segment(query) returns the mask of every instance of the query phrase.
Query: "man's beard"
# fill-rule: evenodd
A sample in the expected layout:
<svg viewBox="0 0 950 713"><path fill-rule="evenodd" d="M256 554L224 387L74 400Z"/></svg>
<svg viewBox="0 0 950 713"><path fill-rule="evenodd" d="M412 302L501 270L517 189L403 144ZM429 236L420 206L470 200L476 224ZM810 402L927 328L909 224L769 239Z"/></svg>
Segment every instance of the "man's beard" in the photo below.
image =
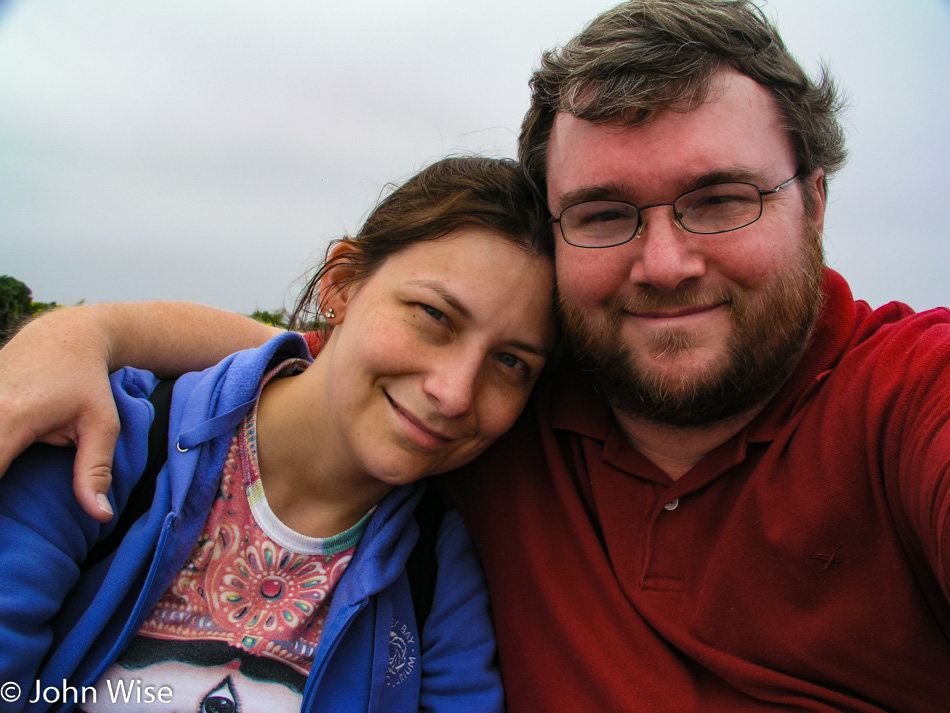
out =
<svg viewBox="0 0 950 713"><path fill-rule="evenodd" d="M802 356L820 310L824 260L818 228L809 222L805 227L800 263L789 267L788 276L757 294L733 291L715 295L703 294L692 285L671 293L640 287L641 296L632 300L616 300L606 305L606 323L595 325L573 305L562 303L560 307L568 341L580 365L591 373L614 409L658 423L684 428L713 424L747 412L769 400L789 377ZM621 321L623 313L724 302L728 303L732 328L722 359L708 367L702 375L671 376L642 366L644 359L654 358L635 354L622 342ZM673 331L656 337L650 346L658 359L690 348L692 337L688 332Z"/></svg>

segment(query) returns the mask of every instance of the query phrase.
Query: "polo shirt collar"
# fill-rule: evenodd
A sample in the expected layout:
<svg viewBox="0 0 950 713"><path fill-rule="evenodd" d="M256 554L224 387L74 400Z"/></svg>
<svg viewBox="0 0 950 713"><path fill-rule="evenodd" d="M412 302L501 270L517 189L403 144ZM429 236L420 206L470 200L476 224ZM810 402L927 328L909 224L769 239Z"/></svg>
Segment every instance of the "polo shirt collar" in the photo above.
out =
<svg viewBox="0 0 950 713"><path fill-rule="evenodd" d="M554 375L552 387L551 424L554 429L568 430L590 438L606 441L614 425L612 412L606 399L596 386L589 374L582 370L570 358L565 358L559 365Z"/></svg>
<svg viewBox="0 0 950 713"><path fill-rule="evenodd" d="M805 354L787 382L766 407L748 427L749 441L770 442L787 423L790 417L804 404L843 356L863 314L859 314L859 306L864 308L860 312L870 312L863 303L855 303L851 290L842 276L826 267L822 289L823 301L822 308Z"/></svg>

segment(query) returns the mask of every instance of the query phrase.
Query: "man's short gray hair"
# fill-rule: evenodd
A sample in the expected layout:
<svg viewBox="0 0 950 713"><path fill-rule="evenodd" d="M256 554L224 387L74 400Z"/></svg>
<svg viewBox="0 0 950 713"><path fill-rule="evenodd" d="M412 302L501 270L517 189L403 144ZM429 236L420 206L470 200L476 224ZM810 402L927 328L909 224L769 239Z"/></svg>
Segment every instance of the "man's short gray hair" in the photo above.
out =
<svg viewBox="0 0 950 713"><path fill-rule="evenodd" d="M556 113L565 111L583 120L643 125L665 110L690 110L705 101L713 74L728 67L752 78L771 92L793 142L799 176L823 167L827 178L842 167L846 159L843 131L836 117L841 105L833 82L823 65L817 82L812 80L789 53L777 31L755 4L748 0L631 0L601 14L568 44L545 53L530 82L532 103L524 120L519 141L519 159L542 189L546 184L547 146Z"/></svg>

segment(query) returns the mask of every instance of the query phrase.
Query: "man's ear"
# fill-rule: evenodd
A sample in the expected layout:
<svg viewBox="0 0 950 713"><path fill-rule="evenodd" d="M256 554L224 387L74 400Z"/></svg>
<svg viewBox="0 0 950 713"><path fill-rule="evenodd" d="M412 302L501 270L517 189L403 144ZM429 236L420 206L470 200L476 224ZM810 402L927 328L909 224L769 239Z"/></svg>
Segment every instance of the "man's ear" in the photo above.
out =
<svg viewBox="0 0 950 713"><path fill-rule="evenodd" d="M810 193L812 206L812 214L809 216L821 235L823 232L824 215L826 204L826 195L827 183L823 167L819 168L807 176L803 183L804 189Z"/></svg>
<svg viewBox="0 0 950 713"><path fill-rule="evenodd" d="M353 259L358 249L350 242L342 240L335 243L328 252L327 257L328 268L324 273L320 281L320 293L323 297L320 306L325 320L331 325L336 325L342 323L348 303L357 286L356 282L352 279L356 271L353 266Z"/></svg>

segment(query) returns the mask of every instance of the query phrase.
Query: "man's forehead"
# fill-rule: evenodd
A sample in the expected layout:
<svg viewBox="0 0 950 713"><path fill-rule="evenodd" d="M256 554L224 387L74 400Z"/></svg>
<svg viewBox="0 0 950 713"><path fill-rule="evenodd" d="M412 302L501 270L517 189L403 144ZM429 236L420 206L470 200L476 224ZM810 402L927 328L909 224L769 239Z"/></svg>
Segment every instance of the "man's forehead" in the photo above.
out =
<svg viewBox="0 0 950 713"><path fill-rule="evenodd" d="M775 101L765 88L744 75L732 72L723 74L703 104L688 110L666 110L645 123L632 126L621 121L593 122L565 113L556 114L547 152L548 196L553 208L564 208L563 196L574 198L577 191L602 189L600 197L621 197L653 185L668 190L685 189L699 181L711 181L718 174L725 180L753 180L775 171L783 173L794 167L794 153L790 137L783 127Z"/></svg>

